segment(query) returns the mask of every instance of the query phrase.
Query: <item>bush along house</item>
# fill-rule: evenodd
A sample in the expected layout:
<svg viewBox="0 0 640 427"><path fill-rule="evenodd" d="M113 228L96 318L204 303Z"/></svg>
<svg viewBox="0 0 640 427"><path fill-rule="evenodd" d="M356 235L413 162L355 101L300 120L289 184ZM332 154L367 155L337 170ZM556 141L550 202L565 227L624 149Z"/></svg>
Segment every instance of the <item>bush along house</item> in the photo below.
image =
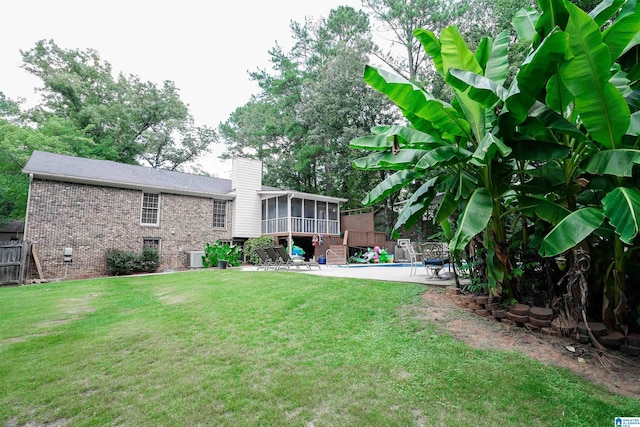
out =
<svg viewBox="0 0 640 427"><path fill-rule="evenodd" d="M35 151L23 169L31 177L24 238L35 246L44 279L65 278L69 279L102 276L107 274L105 255L106 249L120 249L139 253L145 245L157 248L161 258L160 271L201 266L201 252L206 244L218 241L241 244L248 238L271 235L280 243L290 246L292 242L308 250L307 257L314 256L314 242L320 236L337 239L340 234L340 204L344 199L262 186L262 165L259 161L241 158L233 159L231 179L223 179L106 161Z"/></svg>

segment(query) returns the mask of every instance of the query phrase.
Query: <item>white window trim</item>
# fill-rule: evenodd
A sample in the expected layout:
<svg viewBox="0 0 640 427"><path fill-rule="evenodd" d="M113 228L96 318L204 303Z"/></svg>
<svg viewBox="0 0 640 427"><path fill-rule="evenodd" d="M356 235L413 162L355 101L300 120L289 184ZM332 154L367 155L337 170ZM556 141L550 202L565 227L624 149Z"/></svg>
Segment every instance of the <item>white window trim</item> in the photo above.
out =
<svg viewBox="0 0 640 427"><path fill-rule="evenodd" d="M220 230L227 230L228 214L228 209L229 204L227 200L219 199L212 199L212 212L213 210L212 219L212 225L213 229ZM216 213L215 209L216 203L217 202L225 203L224 204L224 225L223 227L219 227L215 225L214 220Z"/></svg>
<svg viewBox="0 0 640 427"><path fill-rule="evenodd" d="M158 227L160 223L160 213L161 199L161 195L158 193L142 192L140 206L141 206L140 211L140 225L147 227ZM145 208L144 205L144 198L145 194L152 194L158 196L158 202L156 219L156 223L147 223L143 222L143 213Z"/></svg>

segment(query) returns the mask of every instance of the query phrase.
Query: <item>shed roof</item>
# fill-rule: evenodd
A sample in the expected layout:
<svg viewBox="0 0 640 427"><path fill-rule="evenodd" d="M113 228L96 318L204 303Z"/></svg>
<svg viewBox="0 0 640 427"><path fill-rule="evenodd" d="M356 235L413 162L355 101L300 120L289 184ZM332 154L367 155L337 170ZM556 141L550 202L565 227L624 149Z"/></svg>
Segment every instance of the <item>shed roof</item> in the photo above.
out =
<svg viewBox="0 0 640 427"><path fill-rule="evenodd" d="M225 195L232 190L231 180L158 169L103 160L90 159L70 156L40 151L34 151L22 172L31 174L39 178L124 188L133 188L151 191L174 192L180 194L207 196L216 195Z"/></svg>

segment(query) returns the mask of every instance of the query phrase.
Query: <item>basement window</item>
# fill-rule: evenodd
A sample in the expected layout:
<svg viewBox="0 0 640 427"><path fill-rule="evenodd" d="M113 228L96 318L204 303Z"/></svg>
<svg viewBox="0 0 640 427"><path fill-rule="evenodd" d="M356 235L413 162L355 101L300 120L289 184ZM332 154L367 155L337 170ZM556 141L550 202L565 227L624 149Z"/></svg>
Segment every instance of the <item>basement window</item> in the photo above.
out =
<svg viewBox="0 0 640 427"><path fill-rule="evenodd" d="M143 248L152 248L158 251L159 253L160 249L160 238L144 238L143 241Z"/></svg>

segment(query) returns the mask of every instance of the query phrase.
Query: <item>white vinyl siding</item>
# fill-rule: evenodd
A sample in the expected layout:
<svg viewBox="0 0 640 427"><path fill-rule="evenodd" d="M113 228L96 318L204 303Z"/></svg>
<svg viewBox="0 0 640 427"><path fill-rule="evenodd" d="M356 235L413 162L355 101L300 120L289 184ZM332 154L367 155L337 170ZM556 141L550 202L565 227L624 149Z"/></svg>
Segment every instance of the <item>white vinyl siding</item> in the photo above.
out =
<svg viewBox="0 0 640 427"><path fill-rule="evenodd" d="M249 159L233 158L232 177L232 187L235 193L235 198L233 208L233 227L232 232L234 237L245 238L259 237L261 234L261 199L257 192L261 190L262 168L262 164L258 161ZM274 212L276 208L274 203Z"/></svg>

